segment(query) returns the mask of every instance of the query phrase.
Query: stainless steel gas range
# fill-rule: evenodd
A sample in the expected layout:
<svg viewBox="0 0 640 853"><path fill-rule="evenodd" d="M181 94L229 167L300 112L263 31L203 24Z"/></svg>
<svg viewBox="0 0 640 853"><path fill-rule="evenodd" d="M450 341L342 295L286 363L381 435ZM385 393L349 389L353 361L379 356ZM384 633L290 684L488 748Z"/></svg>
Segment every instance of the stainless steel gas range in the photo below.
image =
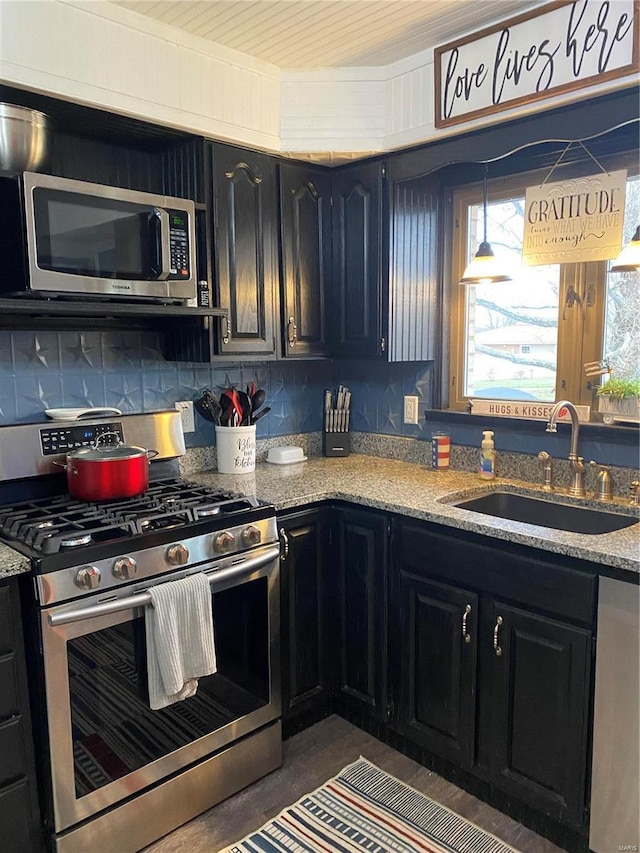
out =
<svg viewBox="0 0 640 853"><path fill-rule="evenodd" d="M182 481L176 458L185 451L179 415L170 412L90 421L15 426L0 428L0 540L31 559L32 573L23 581L23 601L36 745L41 767L41 798L51 848L61 853L85 853L89 850L133 853L279 766L282 762L279 655L279 550L274 508L247 497ZM217 672L200 680L196 695L155 712L148 703L144 613L150 586L205 572L211 587ZM158 450L157 460L150 464L150 488L140 497L105 503L83 503L67 496L65 475L51 473L69 448L94 441L97 432L117 431L126 443Z"/></svg>

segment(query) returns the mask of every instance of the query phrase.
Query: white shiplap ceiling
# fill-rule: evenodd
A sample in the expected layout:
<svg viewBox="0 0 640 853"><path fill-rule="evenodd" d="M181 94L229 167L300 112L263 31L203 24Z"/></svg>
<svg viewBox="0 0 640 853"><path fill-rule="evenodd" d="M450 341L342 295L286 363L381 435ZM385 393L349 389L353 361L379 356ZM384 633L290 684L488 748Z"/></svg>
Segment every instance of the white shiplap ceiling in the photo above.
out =
<svg viewBox="0 0 640 853"><path fill-rule="evenodd" d="M241 52L284 69L308 70L348 66L383 66L446 42L463 33L477 30L495 21L539 6L543 0L112 0L115 4L193 35Z"/></svg>

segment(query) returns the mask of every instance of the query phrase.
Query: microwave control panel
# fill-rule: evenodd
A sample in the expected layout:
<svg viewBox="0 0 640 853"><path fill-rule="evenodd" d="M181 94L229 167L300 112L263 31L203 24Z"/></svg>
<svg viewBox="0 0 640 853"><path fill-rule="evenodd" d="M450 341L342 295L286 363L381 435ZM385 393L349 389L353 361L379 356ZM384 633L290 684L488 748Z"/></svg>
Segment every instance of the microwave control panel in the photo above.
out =
<svg viewBox="0 0 640 853"><path fill-rule="evenodd" d="M170 279L189 279L191 275L190 263L189 228L189 221L188 212L172 209L167 211L169 218L170 260Z"/></svg>
<svg viewBox="0 0 640 853"><path fill-rule="evenodd" d="M69 452L85 446L94 446L96 441L106 433L117 433L120 443L124 441L121 423L110 423L106 424L83 424L68 426L59 426L40 430L40 437L43 456L56 455ZM100 441L100 446L108 446L115 438L110 435L110 440Z"/></svg>

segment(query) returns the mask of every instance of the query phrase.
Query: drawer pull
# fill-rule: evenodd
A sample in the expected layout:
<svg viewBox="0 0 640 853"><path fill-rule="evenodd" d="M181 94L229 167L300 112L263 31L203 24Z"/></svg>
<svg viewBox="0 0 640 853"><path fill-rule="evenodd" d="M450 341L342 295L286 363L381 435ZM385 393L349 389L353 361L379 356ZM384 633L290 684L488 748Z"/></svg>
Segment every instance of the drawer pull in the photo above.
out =
<svg viewBox="0 0 640 853"><path fill-rule="evenodd" d="M285 561L289 553L289 540L284 528L279 529L279 535L281 546L280 560L283 562Z"/></svg>
<svg viewBox="0 0 640 853"><path fill-rule="evenodd" d="M462 618L462 635L465 643L469 644L471 641L471 637L467 630L467 616L471 613L472 609L471 605L467 604L464 612Z"/></svg>
<svg viewBox="0 0 640 853"><path fill-rule="evenodd" d="M500 616L498 616L496 622L493 632L493 646L496 656L502 656L502 649L498 642L498 636L500 627L503 623L503 618Z"/></svg>

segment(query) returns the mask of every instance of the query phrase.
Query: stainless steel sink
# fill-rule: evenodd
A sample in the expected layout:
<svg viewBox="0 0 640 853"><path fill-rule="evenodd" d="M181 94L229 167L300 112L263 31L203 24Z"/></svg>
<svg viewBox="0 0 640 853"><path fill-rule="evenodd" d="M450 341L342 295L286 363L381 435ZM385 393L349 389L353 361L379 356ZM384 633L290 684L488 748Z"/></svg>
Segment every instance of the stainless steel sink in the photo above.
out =
<svg viewBox="0 0 640 853"><path fill-rule="evenodd" d="M639 519L633 516L604 510L580 507L554 502L540 498L519 495L508 492L493 491L476 497L456 501L451 504L460 508L501 518L572 532L587 534L601 534L623 529L638 523Z"/></svg>

